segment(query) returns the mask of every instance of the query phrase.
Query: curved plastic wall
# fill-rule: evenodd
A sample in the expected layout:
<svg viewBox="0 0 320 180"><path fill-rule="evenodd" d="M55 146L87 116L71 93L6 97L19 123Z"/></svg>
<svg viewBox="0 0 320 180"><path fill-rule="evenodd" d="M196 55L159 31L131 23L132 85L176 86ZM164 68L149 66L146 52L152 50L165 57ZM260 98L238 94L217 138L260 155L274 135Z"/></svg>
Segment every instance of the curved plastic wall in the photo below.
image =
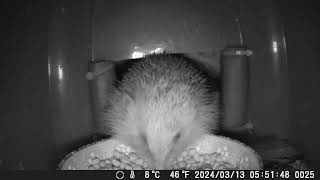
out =
<svg viewBox="0 0 320 180"><path fill-rule="evenodd" d="M55 144L57 151L57 158L60 159L75 148L87 143L93 131L93 126L89 95L89 84L85 76L88 69L88 60L90 60L90 10L90 5L89 1L77 2L75 7L73 2L65 1L53 1L51 6L50 23L48 27L49 34L48 45L48 65L49 87L49 101L50 115L54 132Z"/></svg>

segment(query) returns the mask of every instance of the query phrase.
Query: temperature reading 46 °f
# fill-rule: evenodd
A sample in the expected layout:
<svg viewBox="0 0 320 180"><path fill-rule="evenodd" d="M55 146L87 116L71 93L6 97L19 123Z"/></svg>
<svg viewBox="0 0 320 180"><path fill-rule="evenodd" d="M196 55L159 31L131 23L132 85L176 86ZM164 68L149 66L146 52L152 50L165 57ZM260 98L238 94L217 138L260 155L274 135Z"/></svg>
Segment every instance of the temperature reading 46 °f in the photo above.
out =
<svg viewBox="0 0 320 180"><path fill-rule="evenodd" d="M176 179L180 178L180 171L171 171L170 176L171 178ZM183 170L182 169L182 173L185 179L189 176L189 171Z"/></svg>
<svg viewBox="0 0 320 180"><path fill-rule="evenodd" d="M160 171L157 171L153 170L151 171L145 171L145 177L146 179L150 178L150 175L152 179L153 178L159 179L160 177Z"/></svg>

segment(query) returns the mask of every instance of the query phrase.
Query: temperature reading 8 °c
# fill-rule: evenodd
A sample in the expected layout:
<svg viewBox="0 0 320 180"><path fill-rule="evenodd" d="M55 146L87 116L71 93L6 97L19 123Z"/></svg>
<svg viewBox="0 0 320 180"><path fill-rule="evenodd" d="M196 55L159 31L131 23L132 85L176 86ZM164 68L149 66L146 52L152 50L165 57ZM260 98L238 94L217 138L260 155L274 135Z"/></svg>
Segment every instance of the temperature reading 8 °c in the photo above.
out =
<svg viewBox="0 0 320 180"><path fill-rule="evenodd" d="M153 175L154 178L159 179L160 177L160 171L157 171L153 170L152 169L151 174L154 174ZM150 176L153 176L151 175L150 174L150 172L149 171L145 171L145 177L146 179L150 178Z"/></svg>

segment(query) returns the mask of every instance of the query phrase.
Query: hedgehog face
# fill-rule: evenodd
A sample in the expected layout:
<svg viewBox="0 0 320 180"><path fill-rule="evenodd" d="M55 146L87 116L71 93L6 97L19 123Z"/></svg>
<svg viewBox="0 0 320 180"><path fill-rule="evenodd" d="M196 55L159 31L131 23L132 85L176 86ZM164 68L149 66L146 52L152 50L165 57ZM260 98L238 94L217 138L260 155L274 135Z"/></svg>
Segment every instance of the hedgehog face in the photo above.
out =
<svg viewBox="0 0 320 180"><path fill-rule="evenodd" d="M154 168L159 169L166 169L168 165L168 159L170 155L176 144L180 141L181 137L181 133L179 129L175 130L171 130L166 127L162 125L158 124L159 125L152 125L147 128L145 139L145 143L147 144L152 159L154 163Z"/></svg>

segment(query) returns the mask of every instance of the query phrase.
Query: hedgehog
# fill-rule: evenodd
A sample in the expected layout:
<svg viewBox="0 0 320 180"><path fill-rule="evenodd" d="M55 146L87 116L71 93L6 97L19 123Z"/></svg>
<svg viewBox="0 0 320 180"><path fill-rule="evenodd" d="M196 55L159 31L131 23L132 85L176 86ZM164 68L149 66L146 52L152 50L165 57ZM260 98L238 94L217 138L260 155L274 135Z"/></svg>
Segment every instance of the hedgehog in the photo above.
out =
<svg viewBox="0 0 320 180"><path fill-rule="evenodd" d="M219 131L219 93L210 91L207 79L201 71L184 58L163 53L145 56L142 60L136 62L124 75L118 86L109 97L103 123L114 138L132 147L138 155L144 158L150 164L153 169L169 169L171 161L179 156L187 147L193 143L203 135Z"/></svg>

